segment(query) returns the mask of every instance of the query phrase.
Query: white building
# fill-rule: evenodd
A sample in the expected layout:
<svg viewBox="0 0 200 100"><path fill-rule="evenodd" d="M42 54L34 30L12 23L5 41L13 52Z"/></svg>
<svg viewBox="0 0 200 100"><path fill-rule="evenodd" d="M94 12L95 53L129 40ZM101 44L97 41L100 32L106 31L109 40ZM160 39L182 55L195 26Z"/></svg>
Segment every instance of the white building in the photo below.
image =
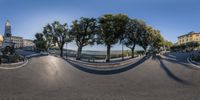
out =
<svg viewBox="0 0 200 100"><path fill-rule="evenodd" d="M18 36L12 36L11 31L11 25L9 21L7 20L5 24L5 31L3 39L5 42L8 41L12 42L14 44L14 48L21 48L29 46L34 46L34 44L32 40L24 39L22 37Z"/></svg>
<svg viewBox="0 0 200 100"><path fill-rule="evenodd" d="M25 39L23 39L23 47L28 47L36 45L35 44L34 45L33 40Z"/></svg>
<svg viewBox="0 0 200 100"><path fill-rule="evenodd" d="M16 36L6 37L4 35L4 40L11 39L11 40L14 44L14 48L22 48L23 46L23 38L21 37Z"/></svg>

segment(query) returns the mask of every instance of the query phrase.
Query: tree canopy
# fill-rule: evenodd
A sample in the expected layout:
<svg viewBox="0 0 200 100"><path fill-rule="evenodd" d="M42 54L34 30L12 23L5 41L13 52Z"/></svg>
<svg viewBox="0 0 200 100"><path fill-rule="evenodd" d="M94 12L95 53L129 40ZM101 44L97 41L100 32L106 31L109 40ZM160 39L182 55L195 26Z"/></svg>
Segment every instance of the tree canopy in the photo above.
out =
<svg viewBox="0 0 200 100"><path fill-rule="evenodd" d="M79 19L81 20L76 20L72 22L70 33L72 36L75 42L78 47L76 58L78 60L80 59L81 53L83 47L89 45L93 45L95 42L95 37L97 33L99 30L98 26L97 25L97 20L94 18L86 18L82 17L82 18Z"/></svg>
<svg viewBox="0 0 200 100"><path fill-rule="evenodd" d="M152 27L148 25L142 20L134 18L130 18L126 15L122 14L106 14L104 15L103 15L98 18L92 18L82 17L78 20L74 20L71 25L69 29L66 23L62 24L58 21L53 22L52 24L48 24L43 28L43 32L41 33L36 34L36 39L34 42L36 43L36 47L38 48L47 50L53 46L57 45L59 47L60 51L60 55L62 58L63 54L63 50L64 44L73 41L75 42L77 47L78 47L76 57L77 61L81 59L81 56L82 48L88 45L93 45L97 42L97 45L102 44L106 46L107 47L106 62L110 61L110 53L112 46L118 43L122 43L132 50L132 57L134 57L134 52L136 44L140 46L144 49L145 53L149 47L150 48L158 51L162 49L160 48L165 48L169 49L173 44L170 42L165 40L162 36L159 30L155 29Z"/></svg>

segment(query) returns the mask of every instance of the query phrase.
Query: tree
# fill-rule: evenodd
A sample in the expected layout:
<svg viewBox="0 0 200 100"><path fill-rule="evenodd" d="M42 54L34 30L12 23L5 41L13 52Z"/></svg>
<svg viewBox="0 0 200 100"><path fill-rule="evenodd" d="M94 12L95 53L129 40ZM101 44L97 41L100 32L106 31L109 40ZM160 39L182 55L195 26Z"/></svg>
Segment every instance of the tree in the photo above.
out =
<svg viewBox="0 0 200 100"><path fill-rule="evenodd" d="M134 52L136 44L139 44L141 42L140 39L141 36L143 31L144 31L144 28L142 28L146 25L145 24L142 20L134 19L129 19L129 21L126 28L127 28L126 31L125 37L124 41L126 46L131 49L132 54L132 58L134 58Z"/></svg>
<svg viewBox="0 0 200 100"><path fill-rule="evenodd" d="M163 50L164 44L164 39L161 35L159 30L154 30L153 37L154 41L153 42L152 49L158 52L161 52L159 51Z"/></svg>
<svg viewBox="0 0 200 100"><path fill-rule="evenodd" d="M55 42L54 43L58 44L58 46L60 50L60 56L63 57L63 50L64 44L72 41L72 40L69 33L67 25L67 23L62 24L58 21L56 21L51 24L49 24L44 27L44 31L43 32L50 38L49 41L53 41L49 43Z"/></svg>
<svg viewBox="0 0 200 100"><path fill-rule="evenodd" d="M106 62L109 62L110 60L110 50L112 46L113 45L117 43L122 36L123 32L124 34L126 23L127 25L127 19L128 19L127 15L119 14L114 15L110 14L106 14L102 16L99 19L100 33L98 35L98 42L96 43L101 44L103 44L107 46L107 51Z"/></svg>
<svg viewBox="0 0 200 100"><path fill-rule="evenodd" d="M148 46L149 48L151 44L152 45L153 40L154 40L152 35L153 33L153 28L147 25L143 25L142 27L141 25L142 31L139 37L138 38L139 40L138 45L142 47L144 50L144 54L146 54Z"/></svg>
<svg viewBox="0 0 200 100"><path fill-rule="evenodd" d="M123 49L124 42L126 31L126 27L128 23L129 19L127 15L121 14L117 14L115 17L115 24L114 28L117 30L115 31L121 35L119 35L120 37L120 42L122 45L122 60L124 60L124 49L123 51L124 47Z"/></svg>
<svg viewBox="0 0 200 100"><path fill-rule="evenodd" d="M45 39L43 34L41 33L36 33L35 36L36 39L34 41L35 45L37 49L37 50L42 51L46 51L47 49L47 43Z"/></svg>
<svg viewBox="0 0 200 100"><path fill-rule="evenodd" d="M85 46L89 45L93 45L95 42L95 36L98 31L97 20L94 18L86 18L82 17L82 18L79 19L81 20L76 20L72 22L74 23L72 23L70 32L74 39L76 43L76 44L78 47L76 58L78 60L80 60L81 56L82 48Z"/></svg>
<svg viewBox="0 0 200 100"><path fill-rule="evenodd" d="M180 45L173 45L170 49L173 51L178 51L186 49L186 44L182 44Z"/></svg>
<svg viewBox="0 0 200 100"><path fill-rule="evenodd" d="M161 46L162 47L164 44L164 39L161 35L159 30L156 30L149 26L146 27L146 31L147 33L145 34L148 34L148 42L150 47L154 50L159 50Z"/></svg>
<svg viewBox="0 0 200 100"><path fill-rule="evenodd" d="M196 48L200 46L200 44L197 42L188 42L187 44L186 42L186 47L189 49L194 50L194 48Z"/></svg>
<svg viewBox="0 0 200 100"><path fill-rule="evenodd" d="M173 43L169 41L165 40L164 43L164 45L166 49L170 49L173 45Z"/></svg>
<svg viewBox="0 0 200 100"><path fill-rule="evenodd" d="M47 50L52 47L56 45L55 42L56 44L56 42L52 34L50 32L49 34L48 26L51 26L49 24L47 25L43 28L43 34L47 43Z"/></svg>

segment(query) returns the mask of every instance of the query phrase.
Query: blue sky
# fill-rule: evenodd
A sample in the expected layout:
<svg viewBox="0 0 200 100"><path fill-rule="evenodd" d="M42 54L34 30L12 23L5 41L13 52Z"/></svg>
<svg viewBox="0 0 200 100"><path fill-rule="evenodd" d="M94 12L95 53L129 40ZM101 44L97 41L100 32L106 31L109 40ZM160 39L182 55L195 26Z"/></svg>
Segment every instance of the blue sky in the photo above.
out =
<svg viewBox="0 0 200 100"><path fill-rule="evenodd" d="M9 19L12 25L12 34L18 36L23 36L24 38L33 39L35 33L42 31L42 27L46 25L47 23L51 23L56 20L61 21L62 23L66 22L70 25L72 20L82 17L98 17L103 14L110 13L114 14L119 13L123 13L128 15L132 18L138 18L144 20L147 24L152 26L155 28L160 30L165 39L175 42L177 41L177 37L183 34L185 34L191 31L200 32L200 5L199 7L200 1L198 0L0 0L0 33L3 34L4 32L4 25L6 20ZM83 49L96 50L104 50L107 49L103 46L94 46L92 47L88 46ZM67 48L76 49L76 45L70 44ZM115 45L112 49L114 50L121 49L121 46Z"/></svg>

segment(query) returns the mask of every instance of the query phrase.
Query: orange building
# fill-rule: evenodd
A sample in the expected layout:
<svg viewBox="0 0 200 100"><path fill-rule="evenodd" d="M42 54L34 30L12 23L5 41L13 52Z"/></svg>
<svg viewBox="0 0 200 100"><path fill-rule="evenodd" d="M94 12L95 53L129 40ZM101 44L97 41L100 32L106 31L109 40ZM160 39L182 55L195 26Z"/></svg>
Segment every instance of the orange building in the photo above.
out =
<svg viewBox="0 0 200 100"><path fill-rule="evenodd" d="M199 42L200 44L200 33L191 32L189 33L178 37L178 45L187 43L188 42Z"/></svg>

